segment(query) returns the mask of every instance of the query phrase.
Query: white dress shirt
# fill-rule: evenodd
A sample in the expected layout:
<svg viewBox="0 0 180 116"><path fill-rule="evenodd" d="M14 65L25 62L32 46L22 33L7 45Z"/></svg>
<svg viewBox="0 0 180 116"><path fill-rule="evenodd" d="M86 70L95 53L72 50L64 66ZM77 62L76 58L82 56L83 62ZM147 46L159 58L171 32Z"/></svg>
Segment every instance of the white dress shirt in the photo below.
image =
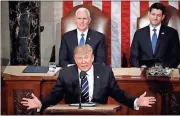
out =
<svg viewBox="0 0 180 116"><path fill-rule="evenodd" d="M94 82L94 69L93 65L92 65L89 71L85 72L87 73L87 77L89 88L89 102L91 102L93 96ZM134 102L134 108L135 110L139 110L139 107L137 107L137 102L136 104L137 99L137 97ZM80 75L81 70L79 68L78 71L79 75ZM79 84L80 83L81 85L81 80L79 76Z"/></svg>
<svg viewBox="0 0 180 116"><path fill-rule="evenodd" d="M77 32L78 44L78 46L82 36L80 35L83 33L84 35L84 42L86 42L87 32L88 34L88 29L87 29L83 32L82 32L80 32L77 28Z"/></svg>
<svg viewBox="0 0 180 116"><path fill-rule="evenodd" d="M92 65L89 71L85 72L87 73L87 77L89 88L89 101L91 102L93 96L94 82L94 69L93 65ZM136 98L134 102L134 108L135 110L139 110L139 107L137 107L137 103L136 102L138 98ZM40 110L42 106L42 103L38 109L37 107L37 112L40 112ZM80 76L80 74L81 70L78 68L78 72ZM81 85L81 80L79 76L79 82Z"/></svg>
<svg viewBox="0 0 180 116"><path fill-rule="evenodd" d="M156 29L157 38L158 38L160 30L161 24L160 24L154 28L154 26L153 28L151 24L149 25L150 29L150 37L152 42L152 37L154 33L153 29Z"/></svg>
<svg viewBox="0 0 180 116"><path fill-rule="evenodd" d="M93 64L88 72L85 73L87 73L87 77L89 89L89 102L91 102L93 96L94 82L94 69ZM79 75L80 75L81 70L79 68L78 71ZM79 76L79 84L80 83L81 85L81 80Z"/></svg>

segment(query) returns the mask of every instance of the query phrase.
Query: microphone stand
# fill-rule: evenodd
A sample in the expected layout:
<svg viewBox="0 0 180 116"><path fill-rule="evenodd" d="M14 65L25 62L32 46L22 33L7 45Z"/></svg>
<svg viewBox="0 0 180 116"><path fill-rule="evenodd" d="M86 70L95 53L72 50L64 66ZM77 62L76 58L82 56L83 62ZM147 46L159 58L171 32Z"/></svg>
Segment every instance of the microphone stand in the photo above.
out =
<svg viewBox="0 0 180 116"><path fill-rule="evenodd" d="M82 85L82 79L84 78L81 78L81 81L79 94L79 108L77 109L82 109L81 104L81 97Z"/></svg>

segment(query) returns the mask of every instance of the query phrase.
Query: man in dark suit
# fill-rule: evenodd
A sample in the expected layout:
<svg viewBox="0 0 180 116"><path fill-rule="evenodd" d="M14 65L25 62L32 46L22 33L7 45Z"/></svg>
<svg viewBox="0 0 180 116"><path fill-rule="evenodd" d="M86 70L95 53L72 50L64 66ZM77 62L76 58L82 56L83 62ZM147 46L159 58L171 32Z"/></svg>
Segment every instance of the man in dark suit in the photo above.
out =
<svg viewBox="0 0 180 116"><path fill-rule="evenodd" d="M180 44L177 30L174 29L165 25L161 24L162 21L165 17L165 7L160 3L153 3L149 9L149 10L148 14L150 22L150 25L147 26L136 31L134 35L133 41L131 46L130 59L131 66L136 67L140 67L140 60L146 60L157 59L161 60L161 61L165 67L177 68L177 67L180 62Z"/></svg>
<svg viewBox="0 0 180 116"><path fill-rule="evenodd" d="M101 33L89 28L89 25L91 21L90 12L85 8L80 8L76 11L75 15L75 19L77 27L77 29L70 31L64 34L63 34L62 38L61 43L59 54L59 63L60 67L65 67L75 64L73 57L73 53L74 49L77 45L88 44L93 48L93 52L95 56L95 62L98 63L106 63L106 54L105 39L105 35Z"/></svg>
<svg viewBox="0 0 180 116"><path fill-rule="evenodd" d="M44 97L43 97L40 102L37 97L32 94L32 99L25 98L24 97L22 102L21 102L24 106L28 106L28 109L37 108L41 108L41 112L42 111L46 108L51 105L55 105L56 104L65 97L65 103L69 104L72 103L79 103L80 82L82 82L82 86L81 95L82 102L93 102L101 104L106 104L108 99L108 96L110 96L120 103L124 104L129 107L137 110L141 106L151 107L151 105L155 103L156 99L153 97L145 97L146 93L145 93L138 98L129 95L124 91L119 88L117 81L116 81L113 73L111 68L105 65L99 64L93 64L94 58L92 47L87 44L84 45L81 45L76 47L74 51L74 56L76 64L72 66L64 68L60 71L59 76L56 83L51 92L49 95ZM86 76L84 77L83 81L79 81L81 77L78 75L81 75L82 71L85 72Z"/></svg>

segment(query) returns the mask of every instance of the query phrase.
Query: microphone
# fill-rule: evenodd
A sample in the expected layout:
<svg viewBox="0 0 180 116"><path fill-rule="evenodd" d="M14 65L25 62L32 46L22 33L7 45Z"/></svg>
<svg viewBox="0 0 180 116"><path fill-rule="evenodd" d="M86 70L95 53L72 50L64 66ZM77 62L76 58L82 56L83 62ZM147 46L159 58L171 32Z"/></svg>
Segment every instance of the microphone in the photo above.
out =
<svg viewBox="0 0 180 116"><path fill-rule="evenodd" d="M86 77L87 73L83 71L80 72L80 77L81 81L79 95L79 109L81 109L81 97L82 85L82 80Z"/></svg>
<svg viewBox="0 0 180 116"><path fill-rule="evenodd" d="M86 77L87 73L85 71L81 71L80 74L80 78L83 79Z"/></svg>

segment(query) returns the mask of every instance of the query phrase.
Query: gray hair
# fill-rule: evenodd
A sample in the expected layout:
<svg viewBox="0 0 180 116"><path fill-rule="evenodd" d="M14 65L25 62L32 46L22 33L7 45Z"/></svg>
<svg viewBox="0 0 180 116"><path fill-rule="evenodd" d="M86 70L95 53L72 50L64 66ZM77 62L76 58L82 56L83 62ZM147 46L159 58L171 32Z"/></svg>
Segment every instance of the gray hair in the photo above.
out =
<svg viewBox="0 0 180 116"><path fill-rule="evenodd" d="M75 13L76 18L77 17L77 13L80 11L86 12L88 16L89 17L90 17L90 13L88 9L83 7L79 8L78 8Z"/></svg>
<svg viewBox="0 0 180 116"><path fill-rule="evenodd" d="M86 44L82 45L77 45L79 46L75 47L74 52L74 56L78 51L79 49L86 50L88 50L88 54L89 53L93 54L93 50L91 46L89 44Z"/></svg>

